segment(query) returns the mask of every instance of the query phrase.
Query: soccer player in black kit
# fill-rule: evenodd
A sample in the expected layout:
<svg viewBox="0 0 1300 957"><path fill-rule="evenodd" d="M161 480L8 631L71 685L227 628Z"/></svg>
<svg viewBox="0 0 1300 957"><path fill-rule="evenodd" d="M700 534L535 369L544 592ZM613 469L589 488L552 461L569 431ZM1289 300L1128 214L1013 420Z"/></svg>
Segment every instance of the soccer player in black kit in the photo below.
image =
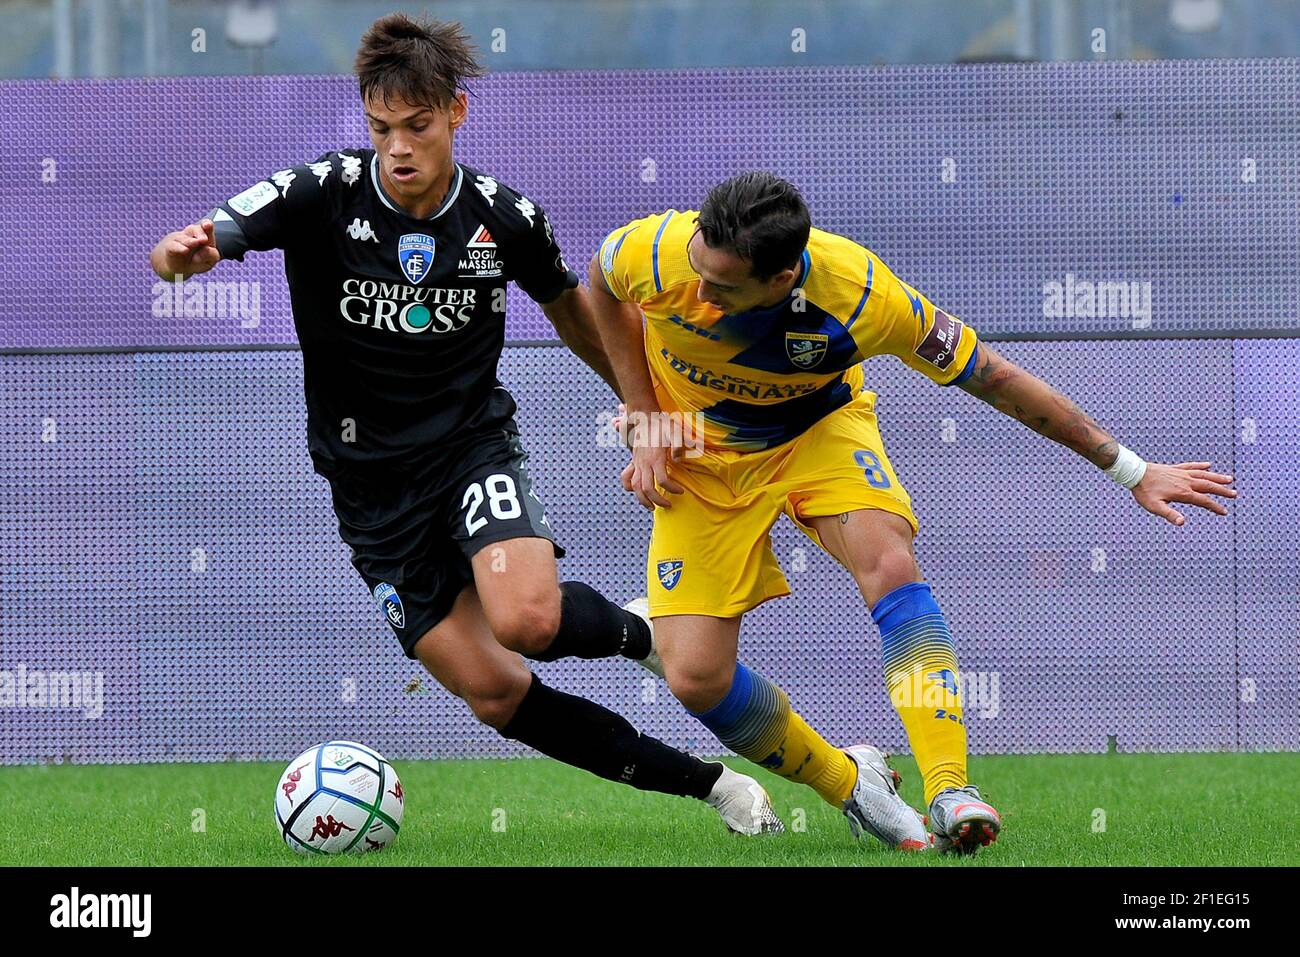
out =
<svg viewBox="0 0 1300 957"><path fill-rule="evenodd" d="M495 374L504 343L506 283L512 280L538 303L565 343L614 388L585 289L565 263L543 209L490 175L453 161L453 139L468 114L463 80L483 75L460 25L417 22L395 13L371 24L356 58L356 71L373 149L341 149L278 172L218 205L203 220L162 238L150 256L155 273L169 281L207 271L223 259L243 259L244 252L282 248L303 362L309 449L315 470L328 479L342 539L408 657L417 658L446 689L465 700L479 720L553 758L637 788L700 798L717 808L730 829L751 835L782 828L761 785L717 763L701 761L638 732L625 719L596 704L545 686L522 661L623 656L649 663L654 651L649 621L616 606L582 582L558 582L555 558L564 556L528 478L512 398Z"/></svg>

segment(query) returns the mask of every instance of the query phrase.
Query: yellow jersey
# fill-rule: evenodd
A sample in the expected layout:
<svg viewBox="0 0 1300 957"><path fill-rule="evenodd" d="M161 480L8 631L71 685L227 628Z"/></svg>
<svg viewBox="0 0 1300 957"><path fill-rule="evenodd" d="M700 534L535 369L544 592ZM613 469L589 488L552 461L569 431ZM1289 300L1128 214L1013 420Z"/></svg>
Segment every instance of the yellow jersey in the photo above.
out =
<svg viewBox="0 0 1300 957"><path fill-rule="evenodd" d="M895 276L873 252L846 238L814 228L802 256L800 276L788 297L776 305L730 315L697 297L698 276L689 265L686 248L696 228L697 211L670 210L631 222L609 234L600 248L599 263L610 292L619 300L637 303L646 317L645 353L662 409L701 416L705 447L738 451L760 451L789 441L864 390L863 360L874 355L891 354L939 384L962 382L974 368L977 345L976 332Z"/></svg>

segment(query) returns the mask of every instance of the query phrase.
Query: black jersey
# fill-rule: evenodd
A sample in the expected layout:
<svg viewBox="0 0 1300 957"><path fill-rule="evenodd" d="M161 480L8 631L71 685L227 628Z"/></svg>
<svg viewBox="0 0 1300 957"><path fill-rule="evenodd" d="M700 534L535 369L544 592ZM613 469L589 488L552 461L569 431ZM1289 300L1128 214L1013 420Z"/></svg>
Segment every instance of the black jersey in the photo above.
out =
<svg viewBox="0 0 1300 957"><path fill-rule="evenodd" d="M211 211L221 257L242 259L244 251L283 248L295 326L303 357L310 451L317 470L329 476L351 464L379 465L428 460L464 436L504 425L515 412L515 402L496 377L497 366L504 343L506 284L513 280L535 301L546 304L579 281L565 263L542 208L492 177L457 163L443 206L426 219L413 218L382 191L374 149L329 152L311 163L280 170Z"/></svg>

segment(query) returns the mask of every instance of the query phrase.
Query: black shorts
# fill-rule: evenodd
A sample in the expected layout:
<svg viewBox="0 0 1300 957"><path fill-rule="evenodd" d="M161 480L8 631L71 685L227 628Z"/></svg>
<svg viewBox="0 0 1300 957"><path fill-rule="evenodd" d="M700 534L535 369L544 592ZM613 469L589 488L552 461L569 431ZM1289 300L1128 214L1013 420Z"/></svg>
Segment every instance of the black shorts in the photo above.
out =
<svg viewBox="0 0 1300 957"><path fill-rule="evenodd" d="M328 474L342 539L352 548L352 563L365 581L407 656L414 659L414 644L432 627L448 615L459 593L474 580L470 560L484 546L512 538L536 537L552 541L557 559L563 556L524 465L528 457L512 421L507 426L446 445L434 459L425 462L343 467Z"/></svg>

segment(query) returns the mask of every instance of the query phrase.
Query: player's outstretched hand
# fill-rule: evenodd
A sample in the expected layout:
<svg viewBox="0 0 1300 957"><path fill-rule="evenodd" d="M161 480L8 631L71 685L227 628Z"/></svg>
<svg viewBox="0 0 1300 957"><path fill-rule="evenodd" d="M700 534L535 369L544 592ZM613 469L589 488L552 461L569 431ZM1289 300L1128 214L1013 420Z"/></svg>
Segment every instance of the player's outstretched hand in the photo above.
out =
<svg viewBox="0 0 1300 957"><path fill-rule="evenodd" d="M1229 487L1233 480L1232 476L1208 471L1211 462L1188 462L1174 465L1149 463L1141 481L1132 491L1137 502L1149 511L1176 526L1184 524L1184 516L1170 506L1171 502L1188 503L1223 516L1227 514L1226 506L1209 496L1235 498L1238 491Z"/></svg>
<svg viewBox="0 0 1300 957"><path fill-rule="evenodd" d="M198 223L192 224L179 231L167 234L159 243L152 258L155 271L168 275L180 274L186 276L205 272L213 268L221 258L216 245L213 221L205 218Z"/></svg>

